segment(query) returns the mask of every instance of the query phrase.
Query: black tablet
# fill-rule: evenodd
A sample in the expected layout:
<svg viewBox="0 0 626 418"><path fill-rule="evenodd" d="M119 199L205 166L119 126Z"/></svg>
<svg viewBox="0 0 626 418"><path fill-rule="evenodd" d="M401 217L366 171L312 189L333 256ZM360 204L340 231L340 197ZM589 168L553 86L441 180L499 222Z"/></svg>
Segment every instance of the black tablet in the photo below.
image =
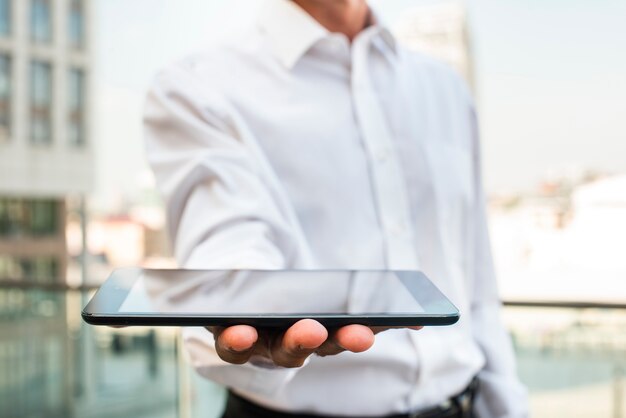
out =
<svg viewBox="0 0 626 418"><path fill-rule="evenodd" d="M459 311L422 272L413 271L247 270L167 270L126 268L114 271L83 310L82 316L85 321L93 325L202 326L246 324L258 327L286 327L304 318L312 318L329 327L354 324L382 326L452 325L459 320Z"/></svg>

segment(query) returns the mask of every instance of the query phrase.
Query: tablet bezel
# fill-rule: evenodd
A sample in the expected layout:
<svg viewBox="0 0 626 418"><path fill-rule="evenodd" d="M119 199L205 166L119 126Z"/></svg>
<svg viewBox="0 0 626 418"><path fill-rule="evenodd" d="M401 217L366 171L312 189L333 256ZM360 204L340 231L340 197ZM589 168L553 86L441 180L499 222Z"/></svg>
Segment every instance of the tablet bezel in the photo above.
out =
<svg viewBox="0 0 626 418"><path fill-rule="evenodd" d="M242 324L258 327L286 327L304 318L313 318L329 328L350 324L360 324L370 326L435 326L452 325L460 319L459 309L421 272L410 271L393 271L398 274L418 274L424 277L429 285L426 289L429 295L423 295L424 287L420 288L421 293L416 299L424 309L425 313L405 314L309 314L225 314L164 313L160 314L152 313L118 312L134 283L147 271L157 271L159 270L136 268L122 268L114 271L93 296L82 312L82 318L88 323L94 325L123 326L226 326ZM310 273L312 270L287 270L291 273ZM317 270L317 272L338 272L341 270ZM377 270L358 270L375 272ZM174 268L167 271L179 271ZM415 297L415 292L408 290Z"/></svg>

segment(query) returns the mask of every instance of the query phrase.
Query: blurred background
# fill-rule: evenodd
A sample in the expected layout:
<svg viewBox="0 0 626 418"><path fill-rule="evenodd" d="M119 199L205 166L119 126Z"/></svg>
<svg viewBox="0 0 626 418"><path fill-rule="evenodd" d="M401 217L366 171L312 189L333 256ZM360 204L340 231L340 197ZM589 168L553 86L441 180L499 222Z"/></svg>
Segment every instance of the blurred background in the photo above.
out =
<svg viewBox="0 0 626 418"><path fill-rule="evenodd" d="M260 1L249 0L0 0L0 417L216 417L222 406L223 389L197 377L186 363L176 330L139 328L119 330L88 327L80 321L80 309L114 267L132 265L175 267L164 231L164 210L143 156L140 114L146 89L159 67L207 44L252 19ZM403 44L445 60L464 76L476 96L482 130L483 172L489 199L490 223L506 322L515 343L520 377L529 387L533 417L626 417L626 52L626 3L622 0L376 0L372 3Z"/></svg>

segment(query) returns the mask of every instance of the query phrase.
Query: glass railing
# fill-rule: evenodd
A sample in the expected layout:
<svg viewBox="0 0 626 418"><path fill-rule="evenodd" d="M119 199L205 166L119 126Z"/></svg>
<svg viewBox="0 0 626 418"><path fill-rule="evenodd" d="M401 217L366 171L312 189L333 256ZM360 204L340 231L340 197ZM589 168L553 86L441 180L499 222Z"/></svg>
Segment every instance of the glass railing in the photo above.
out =
<svg viewBox="0 0 626 418"><path fill-rule="evenodd" d="M223 404L224 392L220 387L199 377L187 363L176 328L149 328L137 327L118 329L85 325L80 318L80 311L91 291L68 290L62 286L41 288L5 285L0 285L0 417L95 417L156 417L207 418L218 417ZM504 308L505 320L512 334L517 354L520 377L529 388L533 417L566 417L626 418L626 307L566 304L559 306L521 303Z"/></svg>
<svg viewBox="0 0 626 418"><path fill-rule="evenodd" d="M0 287L0 417L91 417L95 418L124 417L175 417L179 411L179 357L177 353L177 339L175 329L124 328L91 327L83 323L79 313L88 296L88 292L55 289Z"/></svg>
<svg viewBox="0 0 626 418"><path fill-rule="evenodd" d="M542 303L522 302L508 304L504 311L504 318L513 338L517 356L518 370L521 380L529 387L532 417L561 417L626 418L626 306L597 303Z"/></svg>

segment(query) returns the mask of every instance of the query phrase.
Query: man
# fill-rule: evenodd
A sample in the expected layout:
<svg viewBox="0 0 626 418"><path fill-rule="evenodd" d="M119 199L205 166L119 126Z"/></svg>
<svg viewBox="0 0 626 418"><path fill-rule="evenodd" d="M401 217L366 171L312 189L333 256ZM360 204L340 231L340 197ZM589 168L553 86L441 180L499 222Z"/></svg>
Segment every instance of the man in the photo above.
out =
<svg viewBox="0 0 626 418"><path fill-rule="evenodd" d="M329 269L422 269L460 309L463 319L455 326L420 330L396 329L378 333L358 324L331 331L312 320L303 320L279 335L245 326L207 330L187 330L184 337L194 365L201 374L231 388L224 417L337 416L466 416L478 380L478 391L473 411L481 418L526 416L525 391L516 379L512 348L499 319L499 302L490 255L478 160L479 148L472 101L462 82L448 69L420 55L405 51L371 12L364 0L269 0L253 25L233 38L174 65L160 73L148 98L145 117L148 157L166 201L169 227L178 261L186 268Z"/></svg>

